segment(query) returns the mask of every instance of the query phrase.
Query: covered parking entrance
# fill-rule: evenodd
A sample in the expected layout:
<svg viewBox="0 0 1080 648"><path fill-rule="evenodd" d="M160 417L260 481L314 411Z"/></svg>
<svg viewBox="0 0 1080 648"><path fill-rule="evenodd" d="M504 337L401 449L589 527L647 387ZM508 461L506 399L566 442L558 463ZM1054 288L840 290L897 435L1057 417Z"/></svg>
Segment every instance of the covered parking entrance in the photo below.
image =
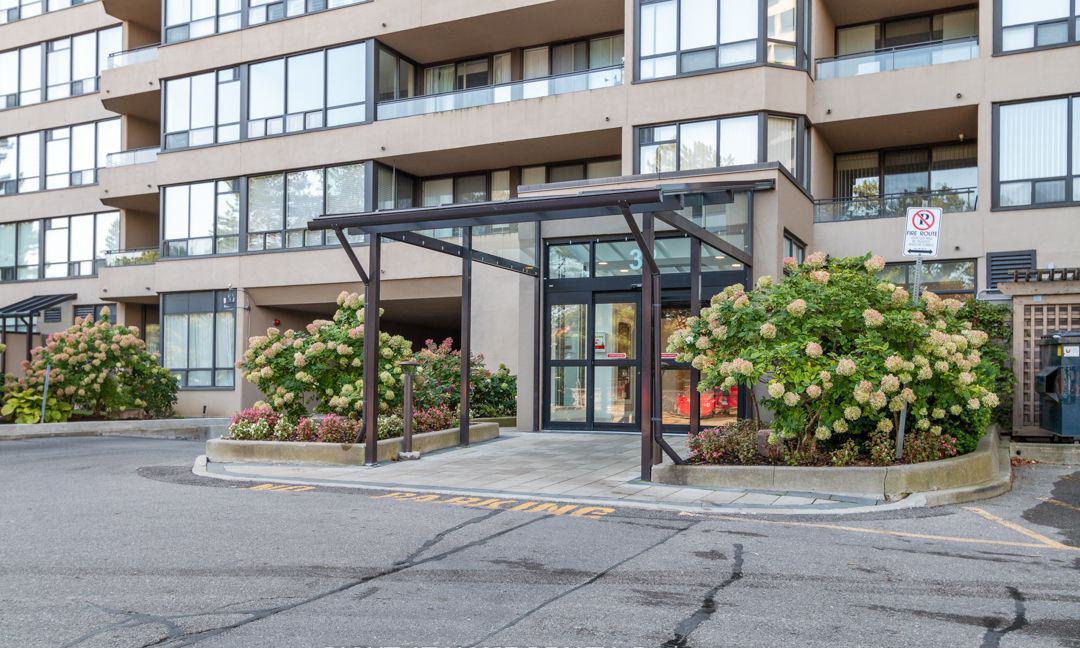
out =
<svg viewBox="0 0 1080 648"><path fill-rule="evenodd" d="M689 184L421 208L323 216L309 222L309 229L333 231L365 287L365 402L375 400L382 241L398 241L458 257L462 260L461 329L462 385L468 385L473 263L480 263L534 278L544 289L536 291L533 348L540 375L534 381L532 428L611 429L640 432L640 476L650 481L652 466L661 462L663 453L679 464L684 460L664 439L664 380L685 398L673 397L668 426L694 431L702 423L702 398L696 388L697 372L664 356L667 334L678 326L678 318L699 313L702 303L723 285L747 280L752 266L752 256L703 226L708 207L733 203L735 193L774 188L772 182ZM620 240L542 241L542 222L621 216L628 233ZM527 238L534 242L533 264L523 263L473 242L496 232L503 236L535 228ZM363 413L367 464L377 463L377 415L367 407ZM738 411L738 399L733 394L706 396L707 420L719 409L729 414ZM469 389L462 389L460 405L461 446L468 446ZM368 262L361 263L347 235L364 235L368 244ZM567 276L570 263L578 266L577 276ZM718 407L720 395L728 404Z"/></svg>

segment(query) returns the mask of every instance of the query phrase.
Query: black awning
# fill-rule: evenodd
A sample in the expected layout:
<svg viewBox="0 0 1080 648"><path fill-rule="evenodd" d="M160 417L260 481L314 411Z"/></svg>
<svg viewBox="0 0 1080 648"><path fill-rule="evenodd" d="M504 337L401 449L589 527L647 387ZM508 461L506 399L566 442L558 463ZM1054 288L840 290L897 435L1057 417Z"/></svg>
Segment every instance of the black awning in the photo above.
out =
<svg viewBox="0 0 1080 648"><path fill-rule="evenodd" d="M42 295L36 296L19 301L0 309L0 317L4 318L19 317L27 317L34 316L44 310L63 303L76 299L77 294L62 294L58 295Z"/></svg>
<svg viewBox="0 0 1080 648"><path fill-rule="evenodd" d="M646 188L610 190L567 195L515 198L510 200L455 204L433 207L411 208L321 216L307 223L310 230L349 229L363 233L392 233L431 229L532 222L620 215L624 205L636 213L675 211L694 205L731 202L733 193L737 191L773 189L775 183L769 180L757 182L727 182L671 185Z"/></svg>

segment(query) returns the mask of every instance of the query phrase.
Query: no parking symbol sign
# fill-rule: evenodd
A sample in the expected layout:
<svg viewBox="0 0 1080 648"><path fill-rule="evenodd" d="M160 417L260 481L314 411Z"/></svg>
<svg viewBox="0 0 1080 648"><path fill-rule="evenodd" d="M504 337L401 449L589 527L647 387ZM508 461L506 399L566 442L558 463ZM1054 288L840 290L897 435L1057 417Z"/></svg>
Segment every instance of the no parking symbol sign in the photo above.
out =
<svg viewBox="0 0 1080 648"><path fill-rule="evenodd" d="M932 257L937 255L939 235L942 213L942 207L913 207L907 209L905 238L903 254L909 257Z"/></svg>

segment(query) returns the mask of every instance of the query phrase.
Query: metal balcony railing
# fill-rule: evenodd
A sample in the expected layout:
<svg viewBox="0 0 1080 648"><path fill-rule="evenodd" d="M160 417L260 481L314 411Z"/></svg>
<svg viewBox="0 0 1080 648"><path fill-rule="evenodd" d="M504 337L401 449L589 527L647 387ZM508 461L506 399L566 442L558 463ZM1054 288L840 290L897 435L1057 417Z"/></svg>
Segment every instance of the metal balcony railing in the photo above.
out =
<svg viewBox="0 0 1080 648"><path fill-rule="evenodd" d="M850 197L816 200L814 220L818 223L901 217L905 215L907 208L924 206L941 207L945 213L954 213L975 211L977 202L977 188L961 188L936 191L899 193L870 197Z"/></svg>
<svg viewBox="0 0 1080 648"><path fill-rule="evenodd" d="M114 69L130 65L157 60L159 43L153 44L110 54L107 64L107 69Z"/></svg>
<svg viewBox="0 0 1080 648"><path fill-rule="evenodd" d="M111 168L120 167L153 162L156 160L160 147L154 146L112 153L107 156L106 163L106 167Z"/></svg>
<svg viewBox="0 0 1080 648"><path fill-rule="evenodd" d="M105 267L109 268L141 265L150 265L156 263L160 256L159 248L154 247L152 248L139 248L105 252L102 258L97 261L97 265L98 269Z"/></svg>
<svg viewBox="0 0 1080 648"><path fill-rule="evenodd" d="M622 64L615 66L477 88L382 102L377 106L377 118L381 120L448 111L520 100L551 96L621 85L623 81L624 68Z"/></svg>
<svg viewBox="0 0 1080 648"><path fill-rule="evenodd" d="M881 72L928 66L974 59L978 57L979 50L977 37L968 37L959 39L903 46L822 59L817 59L817 79L822 80L871 74Z"/></svg>

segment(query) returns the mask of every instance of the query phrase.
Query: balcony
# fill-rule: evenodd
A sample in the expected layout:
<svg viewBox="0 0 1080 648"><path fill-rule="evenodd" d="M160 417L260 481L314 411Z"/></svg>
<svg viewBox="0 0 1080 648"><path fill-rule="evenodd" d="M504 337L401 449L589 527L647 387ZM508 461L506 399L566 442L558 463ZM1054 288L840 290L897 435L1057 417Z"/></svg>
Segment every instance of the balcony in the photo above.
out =
<svg viewBox="0 0 1080 648"><path fill-rule="evenodd" d="M911 192L869 197L850 197L816 200L814 208L814 223L838 222L903 217L909 207L941 207L945 213L955 213L975 211L977 203L977 187L924 192Z"/></svg>
<svg viewBox="0 0 1080 648"><path fill-rule="evenodd" d="M103 258L97 261L97 269L124 267L140 265L151 265L157 262L160 256L160 250L156 247L149 247L105 252Z"/></svg>
<svg viewBox="0 0 1080 648"><path fill-rule="evenodd" d="M385 120L463 109L521 100L552 96L621 85L623 81L624 66L615 66L484 87L384 102L379 104L377 110L377 120Z"/></svg>
<svg viewBox="0 0 1080 648"><path fill-rule="evenodd" d="M155 61L158 59L158 51L159 43L152 44L129 50L114 53L109 56L107 64L107 69L115 69L130 65Z"/></svg>
<svg viewBox="0 0 1080 648"><path fill-rule="evenodd" d="M973 37L944 41L918 44L821 59L817 59L817 79L822 80L849 77L971 60L977 58L979 53L978 39Z"/></svg>
<svg viewBox="0 0 1080 648"><path fill-rule="evenodd" d="M151 163L155 161L160 150L159 146L154 146L108 154L106 161L106 167L111 168L123 167L133 165Z"/></svg>

